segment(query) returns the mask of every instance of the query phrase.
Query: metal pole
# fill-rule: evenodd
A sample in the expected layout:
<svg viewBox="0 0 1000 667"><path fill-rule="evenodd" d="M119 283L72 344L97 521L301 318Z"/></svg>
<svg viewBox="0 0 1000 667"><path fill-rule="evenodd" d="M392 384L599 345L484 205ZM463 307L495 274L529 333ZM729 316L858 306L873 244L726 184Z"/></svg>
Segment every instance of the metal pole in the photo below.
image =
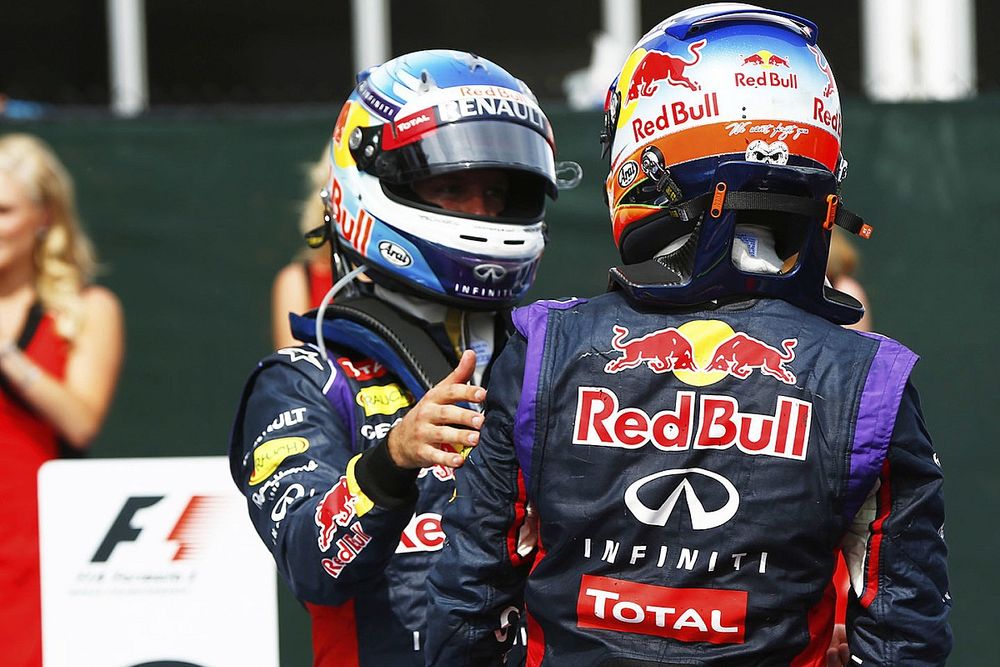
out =
<svg viewBox="0 0 1000 667"><path fill-rule="evenodd" d="M601 6L603 31L613 37L616 43L624 45L625 50L631 48L638 40L640 36L640 29L641 17L639 0L602 0Z"/></svg>
<svg viewBox="0 0 1000 667"><path fill-rule="evenodd" d="M115 115L125 117L135 116L147 110L149 98L145 32L144 0L107 0L107 7L109 30L109 58L111 93L111 108Z"/></svg>
<svg viewBox="0 0 1000 667"><path fill-rule="evenodd" d="M351 0L352 32L353 55L355 71L360 72L365 69L385 62L390 56L389 0Z"/></svg>
<svg viewBox="0 0 1000 667"><path fill-rule="evenodd" d="M917 82L923 99L940 100L952 100L970 97L976 95L975 10L973 0L951 0L947 3L942 3L938 0L917 0L915 28L918 47L917 62Z"/></svg>
<svg viewBox="0 0 1000 667"><path fill-rule="evenodd" d="M912 98L915 93L915 51L913 41L913 25L915 20L909 0L863 0L861 11L862 55L862 87L870 98L877 101L899 101Z"/></svg>
<svg viewBox="0 0 1000 667"><path fill-rule="evenodd" d="M973 96L976 90L975 35L974 0L950 0L946 4L936 0L862 0L863 69L862 83L866 93L873 99L879 101L928 100L950 100Z"/></svg>

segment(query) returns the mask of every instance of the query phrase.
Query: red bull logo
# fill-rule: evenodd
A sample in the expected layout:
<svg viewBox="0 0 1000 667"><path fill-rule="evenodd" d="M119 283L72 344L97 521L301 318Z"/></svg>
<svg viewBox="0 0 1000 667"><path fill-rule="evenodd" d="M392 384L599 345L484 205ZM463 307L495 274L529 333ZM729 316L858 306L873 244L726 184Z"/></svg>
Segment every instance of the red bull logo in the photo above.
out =
<svg viewBox="0 0 1000 667"><path fill-rule="evenodd" d="M359 213L356 219L343 204L343 190L338 180L334 178L332 182L332 191L330 199L330 214L332 219L345 239L359 252L364 255L369 241L373 220L365 209L359 207Z"/></svg>
<svg viewBox="0 0 1000 667"><path fill-rule="evenodd" d="M615 334L611 341L613 348L621 352L622 356L608 363L605 367L605 373L617 373L623 370L634 368L644 363L655 373L664 373L679 369L695 369L691 343L677 329L669 328L658 330L627 342L622 342L629 333L627 328L616 325L612 328Z"/></svg>
<svg viewBox="0 0 1000 667"><path fill-rule="evenodd" d="M701 86L685 74L687 68L694 66L700 61L700 51L708 41L703 39L689 45L688 49L690 56L690 60L667 53L655 51L648 51L638 65L633 74L627 97L628 102L653 95L658 88L656 82L663 81L670 85L684 87L695 92L700 90Z"/></svg>
<svg viewBox="0 0 1000 667"><path fill-rule="evenodd" d="M813 53L817 66L822 74L827 78L827 85L823 88L822 93L823 97L828 98L836 89L835 82L829 65L818 48L813 46L808 46L809 50Z"/></svg>
<svg viewBox="0 0 1000 667"><path fill-rule="evenodd" d="M742 59L741 66L758 66L767 69L775 67L781 67L790 68L789 61L785 58L766 50L761 50Z"/></svg>
<svg viewBox="0 0 1000 667"><path fill-rule="evenodd" d="M355 508L357 497L351 493L346 476L341 476L339 481L324 496L317 506L315 514L315 522L319 529L318 543L320 550L326 552L330 547L339 527L346 528L356 515Z"/></svg>
<svg viewBox="0 0 1000 667"><path fill-rule="evenodd" d="M759 340L741 332L721 344L715 351L707 370L722 370L740 379L745 379L750 376L754 369L759 369L761 373L777 379L787 384L794 384L796 377L783 365L795 359L793 349L797 343L797 339L787 339L781 342L783 352Z"/></svg>
<svg viewBox="0 0 1000 667"><path fill-rule="evenodd" d="M723 322L712 320L688 322L677 328L667 327L627 341L628 329L619 325L613 327L612 348L620 353L619 357L607 363L604 369L606 373L617 373L645 364L655 373L673 372L681 381L694 386L705 386L730 376L744 381L756 370L762 374L793 386L797 378L787 365L795 359L794 350L798 340L793 338L782 341L780 349L742 332L737 332Z"/></svg>
<svg viewBox="0 0 1000 667"><path fill-rule="evenodd" d="M761 50L742 59L740 67L744 68L749 65L764 71L738 71L734 73L734 85L738 87L761 88L765 87L794 89L798 89L798 75L790 71L784 77L777 71L766 71L782 68L790 69L789 61L785 58L766 50Z"/></svg>
<svg viewBox="0 0 1000 667"><path fill-rule="evenodd" d="M360 521L352 524L342 537L337 540L335 554L331 557L322 559L321 564L325 572L334 578L338 578L346 566L353 562L373 539L364 531Z"/></svg>
<svg viewBox="0 0 1000 667"><path fill-rule="evenodd" d="M692 449L736 450L749 455L760 455L804 461L807 454L812 412L812 403L786 396L778 396L773 414L760 414L742 410L738 400L730 396L707 394L696 397L695 392L676 391L674 406L656 406L662 408L652 414L637 406L622 406L616 393L608 387L578 387L578 396L572 444L637 450L649 444L662 452L677 452Z"/></svg>

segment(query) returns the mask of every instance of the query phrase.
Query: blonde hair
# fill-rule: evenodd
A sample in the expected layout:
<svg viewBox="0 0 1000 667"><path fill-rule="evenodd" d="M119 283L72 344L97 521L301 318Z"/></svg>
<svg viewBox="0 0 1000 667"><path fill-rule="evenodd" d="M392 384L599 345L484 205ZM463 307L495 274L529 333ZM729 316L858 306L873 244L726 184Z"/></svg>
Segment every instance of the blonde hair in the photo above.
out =
<svg viewBox="0 0 1000 667"><path fill-rule="evenodd" d="M83 314L82 290L92 281L97 265L93 246L83 229L76 209L73 180L64 166L46 143L31 135L17 133L0 136L0 172L4 173L20 184L35 203L45 208L49 216L49 227L36 244L34 256L36 291L43 307L55 316L58 333L68 339L74 338L82 326Z"/></svg>
<svg viewBox="0 0 1000 667"><path fill-rule="evenodd" d="M299 231L304 234L323 225L324 204L320 196L320 191L327 186L331 170L328 154L328 149L324 148L319 160L314 163L305 165L303 169L308 178L308 194L299 206ZM298 261L307 261L311 258L316 257L318 253L324 258L329 256L329 249L325 246L317 250L303 248L297 255Z"/></svg>

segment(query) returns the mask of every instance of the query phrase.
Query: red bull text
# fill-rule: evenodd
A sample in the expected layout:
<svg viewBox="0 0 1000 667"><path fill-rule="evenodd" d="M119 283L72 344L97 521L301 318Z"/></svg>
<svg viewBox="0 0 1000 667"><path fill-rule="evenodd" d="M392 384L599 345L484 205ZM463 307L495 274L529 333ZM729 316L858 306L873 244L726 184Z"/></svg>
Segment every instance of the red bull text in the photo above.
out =
<svg viewBox="0 0 1000 667"><path fill-rule="evenodd" d="M734 446L743 453L804 461L807 455L812 412L812 403L785 396L778 396L774 414L759 414L741 411L737 398L721 395L701 395L695 410L695 392L677 391L674 405L650 415L640 407L621 407L617 394L613 390L603 387L579 387L572 444L634 449L650 444L661 451L674 452L692 449L728 449Z"/></svg>

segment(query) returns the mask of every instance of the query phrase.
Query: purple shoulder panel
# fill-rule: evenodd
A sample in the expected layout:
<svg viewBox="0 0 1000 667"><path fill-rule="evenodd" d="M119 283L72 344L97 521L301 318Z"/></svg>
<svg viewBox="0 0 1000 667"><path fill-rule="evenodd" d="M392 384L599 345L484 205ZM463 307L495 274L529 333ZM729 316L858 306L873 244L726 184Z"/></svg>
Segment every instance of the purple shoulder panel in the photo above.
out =
<svg viewBox="0 0 1000 667"><path fill-rule="evenodd" d="M355 396L345 374L339 371L332 361L332 376L324 389L324 394L336 413L343 421L345 427L350 434L352 452L358 453L359 449L357 440L359 431L357 419Z"/></svg>
<svg viewBox="0 0 1000 667"><path fill-rule="evenodd" d="M573 298L562 301L549 300L536 302L528 306L513 311L512 318L515 328L527 340L522 391L515 417L514 432L515 451L527 486L530 482L532 455L536 423L536 408L548 322L549 309L566 310L586 301Z"/></svg>
<svg viewBox="0 0 1000 667"><path fill-rule="evenodd" d="M851 453L850 468L843 511L844 518L850 522L860 508L879 474L888 449L903 391L918 356L899 342L880 335L863 333L867 337L877 340L879 345L871 364L860 399Z"/></svg>

